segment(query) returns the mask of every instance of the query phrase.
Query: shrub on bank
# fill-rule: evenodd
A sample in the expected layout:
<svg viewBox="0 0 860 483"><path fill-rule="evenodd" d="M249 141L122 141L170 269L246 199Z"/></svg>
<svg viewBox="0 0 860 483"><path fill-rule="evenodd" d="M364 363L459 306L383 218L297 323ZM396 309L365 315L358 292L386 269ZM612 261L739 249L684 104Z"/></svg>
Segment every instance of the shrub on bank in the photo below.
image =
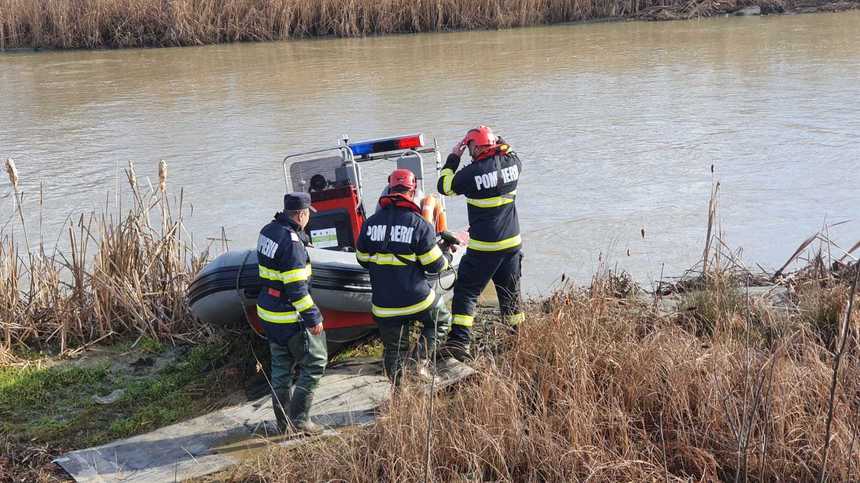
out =
<svg viewBox="0 0 860 483"><path fill-rule="evenodd" d="M13 204L19 223L16 232L0 232L0 363L11 349L59 348L61 352L115 336L147 336L155 339L176 338L187 340L192 332L202 335L190 312L185 294L188 285L205 261L207 254L195 255L184 233L182 200L172 206L166 189L167 169L163 161L159 166L159 185L149 190L141 187L131 162L126 172L133 199L133 206L115 213L81 214L65 226L67 248L58 253L46 250L41 240L30 240L21 203L23 199L13 161L9 160L7 166L14 192Z"/></svg>

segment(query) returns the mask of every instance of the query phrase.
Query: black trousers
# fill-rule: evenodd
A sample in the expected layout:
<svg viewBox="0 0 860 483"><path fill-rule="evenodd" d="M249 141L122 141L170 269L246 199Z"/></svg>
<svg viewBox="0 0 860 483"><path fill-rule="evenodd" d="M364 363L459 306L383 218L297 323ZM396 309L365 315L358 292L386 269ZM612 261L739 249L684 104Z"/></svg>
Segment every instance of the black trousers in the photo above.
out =
<svg viewBox="0 0 860 483"><path fill-rule="evenodd" d="M513 251L501 252L484 252L468 250L460 262L457 281L455 286L452 306L453 320L452 329L448 341L468 345L478 298L491 279L495 285L500 307L502 321L514 326L522 321L520 281L523 254L521 250L517 249Z"/></svg>
<svg viewBox="0 0 860 483"><path fill-rule="evenodd" d="M418 360L432 357L439 343L450 330L451 316L442 297L438 297L433 306L415 315L392 318L374 318L379 328L383 344L383 363L387 375L393 383L399 384L405 358L410 351L410 332L413 321L420 323L422 328L418 343L413 354L414 358Z"/></svg>

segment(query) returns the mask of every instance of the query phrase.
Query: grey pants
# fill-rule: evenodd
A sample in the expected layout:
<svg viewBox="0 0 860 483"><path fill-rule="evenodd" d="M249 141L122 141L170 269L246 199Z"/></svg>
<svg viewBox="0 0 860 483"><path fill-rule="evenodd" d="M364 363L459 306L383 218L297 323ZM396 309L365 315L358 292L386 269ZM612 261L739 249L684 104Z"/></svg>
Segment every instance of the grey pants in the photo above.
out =
<svg viewBox="0 0 860 483"><path fill-rule="evenodd" d="M327 363L327 349L325 331L316 337L303 327L298 333L290 338L286 347L270 341L271 363L271 383L274 394L289 394L291 386L295 385L296 390L302 390L308 393L313 393L324 373ZM294 377L296 367L298 367L298 377Z"/></svg>
<svg viewBox="0 0 860 483"><path fill-rule="evenodd" d="M450 330L452 317L442 298L439 296L435 304L423 312L410 316L387 319L383 318L376 318L383 344L383 361L386 372L390 380L396 384L399 383L399 375L402 370L405 358L409 352L411 327L413 322L421 322L422 328L414 355L416 359L432 358L440 340L444 338Z"/></svg>

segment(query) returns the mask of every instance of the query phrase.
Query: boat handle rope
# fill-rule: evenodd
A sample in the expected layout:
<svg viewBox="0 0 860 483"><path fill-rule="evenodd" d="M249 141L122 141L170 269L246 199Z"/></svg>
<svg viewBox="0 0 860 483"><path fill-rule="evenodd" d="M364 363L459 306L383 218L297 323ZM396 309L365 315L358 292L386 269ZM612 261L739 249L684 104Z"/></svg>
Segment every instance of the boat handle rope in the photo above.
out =
<svg viewBox="0 0 860 483"><path fill-rule="evenodd" d="M245 298L242 293L242 290L240 286L240 279L247 260L250 255L251 251L247 251L237 272L236 283L236 292L239 298L240 303L242 306L242 314L246 323L252 330L252 332L262 339L267 340L266 337L258 332L249 319L246 311L244 302Z"/></svg>

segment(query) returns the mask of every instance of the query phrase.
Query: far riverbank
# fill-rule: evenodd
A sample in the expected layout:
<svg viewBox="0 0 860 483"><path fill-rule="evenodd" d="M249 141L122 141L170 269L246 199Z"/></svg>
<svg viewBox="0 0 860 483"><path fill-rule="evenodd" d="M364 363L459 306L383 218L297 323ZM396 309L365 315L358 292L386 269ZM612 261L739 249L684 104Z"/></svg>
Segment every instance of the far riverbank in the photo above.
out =
<svg viewBox="0 0 860 483"><path fill-rule="evenodd" d="M843 11L860 8L859 1L801 0L730 0L725 2L668 0L644 0L635 2L628 0L599 1L547 0L538 4L529 0L502 0L430 2L399 0L384 2L361 0L342 5L332 0L244 0L240 1L214 0L204 9L187 0L166 3L159 0L145 0L130 2L126 0L65 2L42 0L23 2L0 1L0 49L73 49L186 46L234 42L265 41L325 37L359 37L371 35L468 30L489 30L584 21L613 20L676 20L736 14L755 15Z"/></svg>

